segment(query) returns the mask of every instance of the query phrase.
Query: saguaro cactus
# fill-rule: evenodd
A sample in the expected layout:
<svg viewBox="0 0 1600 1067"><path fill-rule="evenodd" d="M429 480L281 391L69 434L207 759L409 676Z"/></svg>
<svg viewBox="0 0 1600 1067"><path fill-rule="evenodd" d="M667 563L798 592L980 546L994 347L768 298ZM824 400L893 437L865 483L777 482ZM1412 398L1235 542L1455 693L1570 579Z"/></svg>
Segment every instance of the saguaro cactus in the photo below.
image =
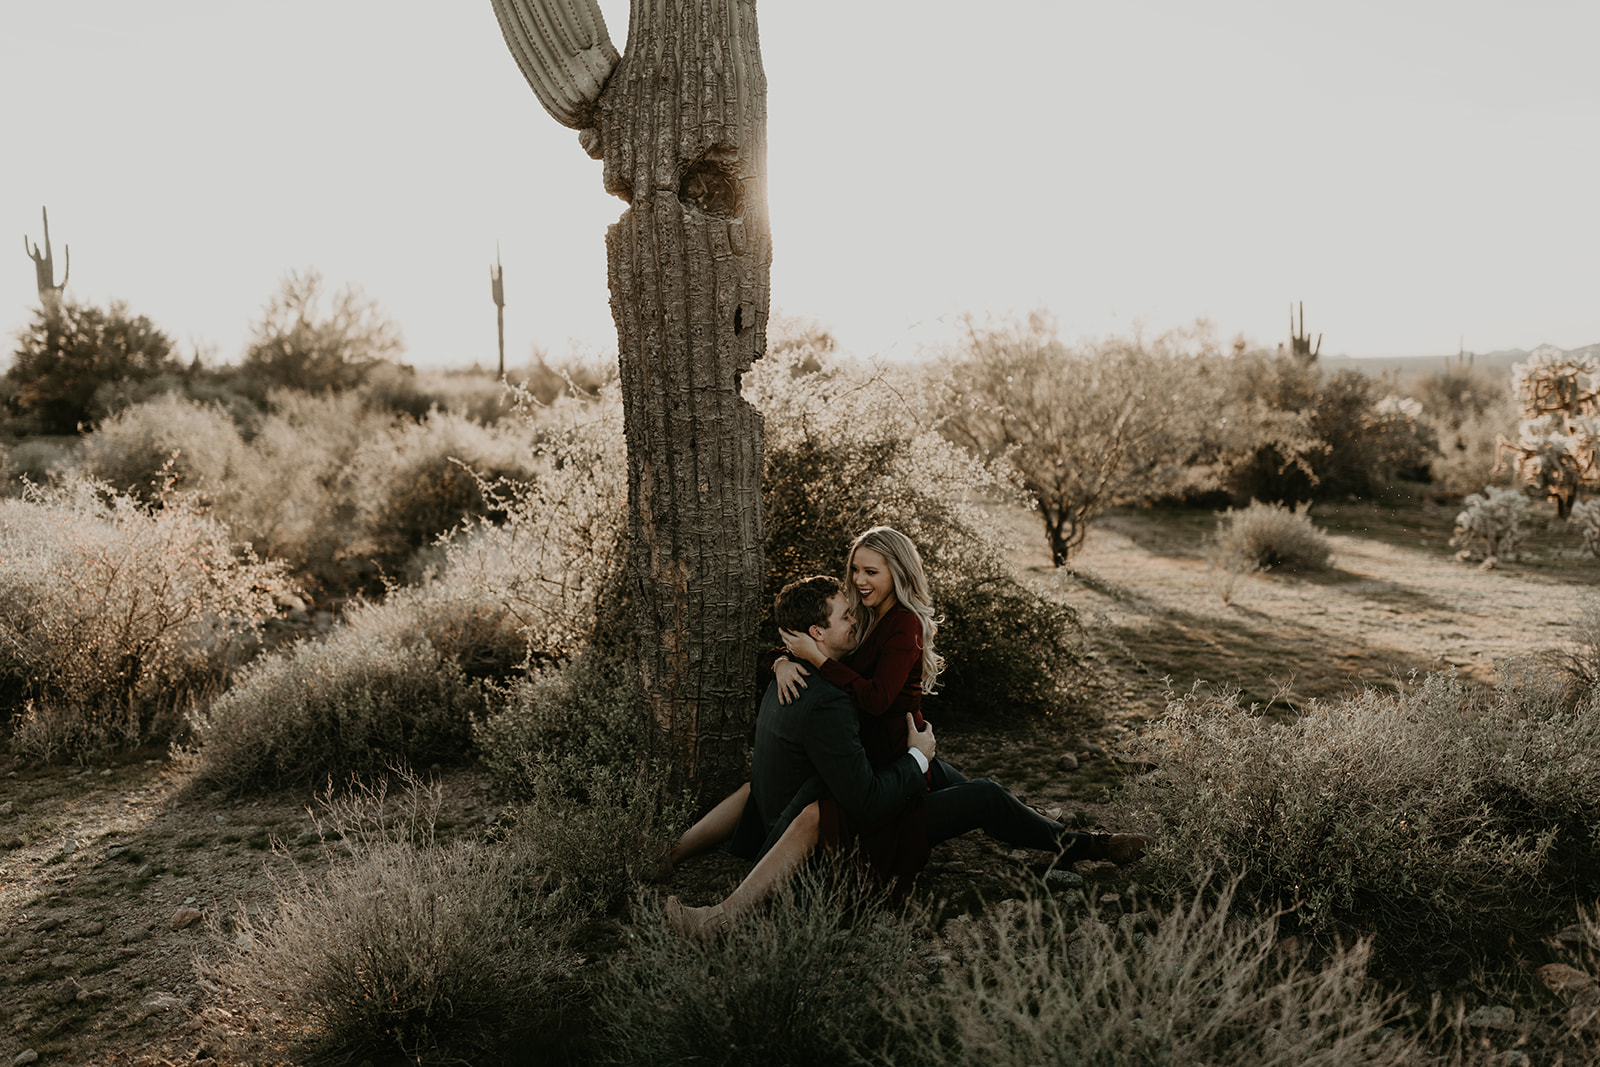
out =
<svg viewBox="0 0 1600 1067"><path fill-rule="evenodd" d="M1319 357L1322 334L1318 334L1314 348L1304 326L1303 302L1299 302L1299 328L1295 323L1295 308L1290 307L1291 349L1294 356L1309 364Z"/></svg>
<svg viewBox="0 0 1600 1067"><path fill-rule="evenodd" d="M497 310L498 366L498 374L502 379L505 373L504 366L504 306L503 269L500 263L499 247L497 243L497 261L490 269L492 298Z"/></svg>
<svg viewBox="0 0 1600 1067"><path fill-rule="evenodd" d="M747 730L755 708L756 631L762 584L762 418L740 395L740 376L765 350L771 247L765 192L765 87L753 0L632 0L627 54L618 58L594 0L492 0L506 41L539 101L558 120L579 130L584 151L604 161L603 187L630 205L607 233L608 276L618 339L628 457L631 579L636 596L642 681L655 731L685 780L703 793L720 791L743 773Z"/></svg>
<svg viewBox="0 0 1600 1067"><path fill-rule="evenodd" d="M44 251L42 255L36 242L29 251L29 238L24 234L24 249L35 264L37 288L42 303L48 308L58 305L65 285L70 275L70 246L64 246L65 266L62 280L58 285L54 281L54 266L49 234L47 209L42 207L44 234Z"/></svg>

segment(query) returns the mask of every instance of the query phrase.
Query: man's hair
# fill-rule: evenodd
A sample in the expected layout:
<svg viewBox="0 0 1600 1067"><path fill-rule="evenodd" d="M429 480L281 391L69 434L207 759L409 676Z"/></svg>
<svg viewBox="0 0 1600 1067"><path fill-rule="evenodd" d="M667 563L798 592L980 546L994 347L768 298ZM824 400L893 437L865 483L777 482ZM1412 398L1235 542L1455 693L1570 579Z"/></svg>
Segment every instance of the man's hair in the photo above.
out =
<svg viewBox="0 0 1600 1067"><path fill-rule="evenodd" d="M775 599L774 610L775 620L780 628L803 633L813 625L826 627L830 618L829 600L843 591L842 583L832 576L817 575L792 582L783 587Z"/></svg>

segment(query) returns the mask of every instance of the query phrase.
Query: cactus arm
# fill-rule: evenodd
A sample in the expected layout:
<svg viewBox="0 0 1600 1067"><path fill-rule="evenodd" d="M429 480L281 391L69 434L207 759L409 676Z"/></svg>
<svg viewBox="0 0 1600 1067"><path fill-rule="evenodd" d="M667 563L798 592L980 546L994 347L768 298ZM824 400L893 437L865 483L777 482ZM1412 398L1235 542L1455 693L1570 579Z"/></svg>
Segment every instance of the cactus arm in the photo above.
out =
<svg viewBox="0 0 1600 1067"><path fill-rule="evenodd" d="M554 119L569 127L582 130L594 127L593 106L620 58L608 36L602 15L595 0L491 0L506 43L538 101Z"/></svg>
<svg viewBox="0 0 1600 1067"><path fill-rule="evenodd" d="M64 245L64 271L62 279L57 288L63 288L67 283L70 276L70 246Z"/></svg>

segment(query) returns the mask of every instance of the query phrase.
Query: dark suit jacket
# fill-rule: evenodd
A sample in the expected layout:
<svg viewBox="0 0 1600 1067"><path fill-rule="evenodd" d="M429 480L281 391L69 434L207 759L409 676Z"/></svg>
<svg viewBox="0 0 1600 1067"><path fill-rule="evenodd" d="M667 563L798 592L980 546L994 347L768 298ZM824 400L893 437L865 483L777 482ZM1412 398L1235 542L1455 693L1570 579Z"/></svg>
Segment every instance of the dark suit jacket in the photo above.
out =
<svg viewBox="0 0 1600 1067"><path fill-rule="evenodd" d="M732 845L735 854L755 859L773 845L796 815L825 792L831 794L851 818L864 827L886 818L928 787L915 759L907 751L875 772L861 743L858 714L847 692L824 679L815 676L792 704L780 704L776 682L768 683L758 716L751 779L751 794Z"/></svg>

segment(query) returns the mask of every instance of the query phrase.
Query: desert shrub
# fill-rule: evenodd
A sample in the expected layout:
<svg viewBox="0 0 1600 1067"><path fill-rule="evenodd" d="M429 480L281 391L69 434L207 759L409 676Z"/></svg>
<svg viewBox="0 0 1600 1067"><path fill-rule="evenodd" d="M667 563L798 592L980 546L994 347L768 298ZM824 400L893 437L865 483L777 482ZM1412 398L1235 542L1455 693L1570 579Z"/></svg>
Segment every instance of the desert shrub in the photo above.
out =
<svg viewBox="0 0 1600 1067"><path fill-rule="evenodd" d="M1024 583L1004 557L1006 541L985 506L1018 498L1006 469L980 461L932 429L931 404L922 399L916 377L866 372L815 348L800 346L769 356L745 375L746 395L764 412L766 423L764 494L768 598L789 581L812 573L841 573L850 541L865 528L881 523L895 527L917 543L929 573L937 610L946 617L936 641L948 664L939 699L955 706L1049 711L1069 707L1081 685L1083 662L1082 631L1074 611ZM775 627L766 636L776 644Z"/></svg>
<svg viewBox="0 0 1600 1067"><path fill-rule="evenodd" d="M599 1029L595 1060L616 1064L795 1065L854 1062L876 1045L878 1002L909 989L910 923L866 919L844 906L824 880L808 874L778 894L769 906L742 918L730 935L709 946L693 945L674 933L653 906L642 909L629 951L616 961L595 1011Z"/></svg>
<svg viewBox="0 0 1600 1067"><path fill-rule="evenodd" d="M1223 406L1231 421L1270 412L1281 428L1262 441L1249 434L1228 446L1220 461L1225 482L1237 497L1311 502L1345 495L1370 496L1387 492L1398 479L1424 479L1437 451L1436 435L1415 401L1380 392L1382 384L1354 369L1327 374L1318 366L1279 355L1252 354L1235 360Z"/></svg>
<svg viewBox="0 0 1600 1067"><path fill-rule="evenodd" d="M580 787L595 773L631 773L645 742L637 671L629 671L626 663L606 662L596 653L583 653L570 663L541 669L511 684L496 705L473 729L481 764L514 799L534 798L542 780L550 779L559 790Z"/></svg>
<svg viewBox="0 0 1600 1067"><path fill-rule="evenodd" d="M215 507L241 540L250 542L258 552L284 560L315 588L342 590L359 583L359 561L352 563L355 511L345 471L363 443L385 432L389 418L368 412L359 397L350 393L315 396L292 390L280 390L267 394L271 412L262 417L247 438L246 455Z"/></svg>
<svg viewBox="0 0 1600 1067"><path fill-rule="evenodd" d="M223 491L242 464L245 448L231 418L218 409L199 405L171 393L124 409L106 420L82 442L81 455L84 472L148 503L166 490L195 493L209 501Z"/></svg>
<svg viewBox="0 0 1600 1067"><path fill-rule="evenodd" d="M21 496L27 482L37 486L46 486L59 481L78 467L77 439L30 437L5 447L5 496Z"/></svg>
<svg viewBox="0 0 1600 1067"><path fill-rule="evenodd" d="M1421 404L1423 419L1431 426L1438 441L1438 453L1429 464L1430 479L1435 488L1454 493L1474 492L1489 484L1510 486L1513 474L1507 465L1497 466L1499 438L1515 436L1520 415L1505 375L1485 369L1455 364L1408 381L1404 390Z"/></svg>
<svg viewBox="0 0 1600 1067"><path fill-rule="evenodd" d="M350 283L327 297L320 273L315 271L289 272L265 306L260 320L252 325L251 338L241 370L267 387L286 387L316 393L357 387L378 364L401 352L403 347L397 326L358 287Z"/></svg>
<svg viewBox="0 0 1600 1067"><path fill-rule="evenodd" d="M207 707L194 709L190 718L200 749L198 777L202 783L233 793L313 784L330 777L378 774L391 766L460 761L470 747L470 721L485 708L481 688L467 679L460 666L424 640L399 641L343 627L320 641L301 643L253 663L232 687Z"/></svg>
<svg viewBox="0 0 1600 1067"><path fill-rule="evenodd" d="M1063 566L1081 545L1093 520L1112 503L1171 495L1192 486L1196 458L1204 454L1219 381L1211 372L1215 361L1178 351L1184 338L1169 336L1147 345L1140 337L1111 339L1075 348L1062 344L1048 319L1037 313L1025 324L981 329L969 321L964 349L945 364L949 379L942 429L951 439L992 462L1010 464L1044 524L1054 565Z"/></svg>
<svg viewBox="0 0 1600 1067"><path fill-rule="evenodd" d="M1227 509L1219 518L1216 539L1224 558L1241 561L1239 566L1292 571L1326 568L1332 555L1332 546L1327 536L1312 524L1308 504L1293 507L1252 501L1244 510Z"/></svg>
<svg viewBox="0 0 1600 1067"><path fill-rule="evenodd" d="M1454 533L1450 541L1451 546L1460 548L1456 558L1467 561L1480 552L1484 558L1516 559L1521 544L1529 534L1529 510L1527 500L1520 491L1489 486L1480 493L1471 494L1464 501L1464 509L1456 516Z"/></svg>
<svg viewBox="0 0 1600 1067"><path fill-rule="evenodd" d="M482 516L505 517L492 489L510 480L523 481L533 475L530 433L516 423L487 428L461 417L437 412L420 422L406 420L365 441L351 458L347 473L359 537L351 552L372 559L389 574L399 570L416 551L465 520Z"/></svg>
<svg viewBox="0 0 1600 1067"><path fill-rule="evenodd" d="M1287 908L1308 929L1326 931L1342 923L1378 933L1380 949L1393 956L1512 937L1544 921L1576 887L1595 890L1600 827L1600 715L1564 710L1555 691L1509 683L1478 703L1453 675L1434 675L1396 695L1369 691L1342 702L1312 705L1292 723L1278 723L1239 706L1236 697L1191 695L1172 701L1166 715L1144 733L1144 750L1161 768L1160 774L1130 781L1116 797L1122 822L1154 835L1146 880L1156 884L1196 887L1214 863L1240 876L1243 894L1264 907Z"/></svg>
<svg viewBox="0 0 1600 1067"><path fill-rule="evenodd" d="M336 861L318 878L301 872L278 886L276 906L255 917L240 908L217 960L199 964L206 989L238 1021L229 1038L247 1060L266 1052L265 1042L295 1035L302 1053L327 1062L392 1061L427 1064L505 1062L557 1025L583 958L567 947L578 914L553 905L535 852L515 835L503 842L438 841L433 833L440 795L413 782L411 796L397 814L386 810L383 792L366 792L325 814L329 833L343 837L351 856Z"/></svg>
<svg viewBox="0 0 1600 1067"><path fill-rule="evenodd" d="M1231 886L1218 895L1206 890L1168 910L1125 914L1113 925L1092 912L1085 916L1050 900L1029 900L966 933L965 964L942 983L913 987L899 998L878 997L877 1005L894 1023L896 1035L882 1061L896 1065L983 1064L1005 1067L1049 1063L1118 1063L1268 1065L1408 1064L1420 1059L1417 1044L1385 1028L1398 1009L1365 978L1368 949L1364 942L1334 952L1318 967L1282 949L1275 918L1235 913Z"/></svg>
<svg viewBox="0 0 1600 1067"><path fill-rule="evenodd" d="M2 383L7 406L31 425L32 431L48 434L74 434L83 426L109 413L96 404L96 394L107 385L141 381L178 371L170 339L144 316L133 316L122 302L105 309L65 300L37 309L29 325L18 335L18 345Z"/></svg>
<svg viewBox="0 0 1600 1067"><path fill-rule="evenodd" d="M1576 502L1570 510L1569 520L1578 526L1582 533L1585 550L1595 557L1600 559L1600 499Z"/></svg>
<svg viewBox="0 0 1600 1067"><path fill-rule="evenodd" d="M13 749L42 759L57 750L80 754L112 742L134 743L178 724L169 714L182 701L218 688L265 617L275 613L275 595L288 590L279 565L234 552L227 529L180 496L167 497L155 511L95 481L74 477L59 488L31 490L24 499L0 501L0 681L13 701L33 701L14 729Z"/></svg>
<svg viewBox="0 0 1600 1067"><path fill-rule="evenodd" d="M441 591L457 590L499 610L524 638L530 663L547 665L569 659L593 641L599 597L620 586L626 506L626 474L619 394L614 389L594 403L567 400L527 416L536 418L535 471L529 479L489 488L490 508L504 517L486 515L455 529L431 554L424 573L433 575Z"/></svg>

